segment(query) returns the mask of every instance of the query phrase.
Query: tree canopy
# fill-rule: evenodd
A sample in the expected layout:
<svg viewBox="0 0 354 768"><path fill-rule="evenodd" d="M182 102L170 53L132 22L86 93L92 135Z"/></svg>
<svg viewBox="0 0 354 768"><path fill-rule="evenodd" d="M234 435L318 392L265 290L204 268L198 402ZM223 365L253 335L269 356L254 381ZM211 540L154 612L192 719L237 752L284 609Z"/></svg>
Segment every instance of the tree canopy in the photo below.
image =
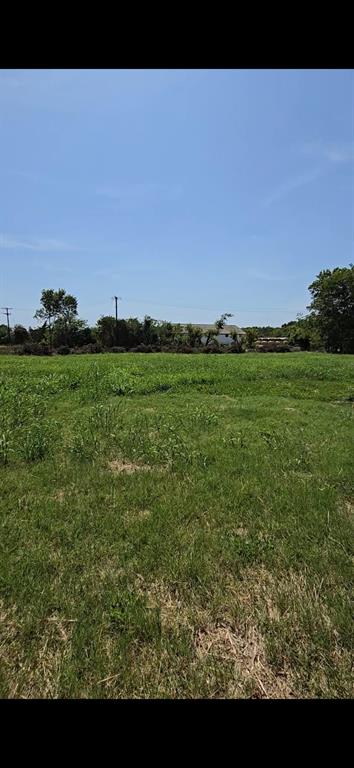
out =
<svg viewBox="0 0 354 768"><path fill-rule="evenodd" d="M348 268L344 267L338 267L332 270L322 270L310 286L309 290L312 295L312 301L308 308L324 343L326 351L333 352L354 353L354 265L350 264Z"/></svg>

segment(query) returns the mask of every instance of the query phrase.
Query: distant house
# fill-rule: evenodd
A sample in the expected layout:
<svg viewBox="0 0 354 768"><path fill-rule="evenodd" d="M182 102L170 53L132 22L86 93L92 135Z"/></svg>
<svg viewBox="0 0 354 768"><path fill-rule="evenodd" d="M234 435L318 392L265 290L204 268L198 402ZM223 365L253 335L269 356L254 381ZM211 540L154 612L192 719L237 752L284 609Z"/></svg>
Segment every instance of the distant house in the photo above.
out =
<svg viewBox="0 0 354 768"><path fill-rule="evenodd" d="M246 335L245 331L236 325L224 325L223 329L217 335L213 337L219 344L227 346L233 344L235 336L237 341L241 341ZM201 340L202 344L206 344L208 337L208 331L215 331L215 324L192 324L192 327L201 329L203 333ZM187 333L186 325L182 325L181 329L183 333Z"/></svg>

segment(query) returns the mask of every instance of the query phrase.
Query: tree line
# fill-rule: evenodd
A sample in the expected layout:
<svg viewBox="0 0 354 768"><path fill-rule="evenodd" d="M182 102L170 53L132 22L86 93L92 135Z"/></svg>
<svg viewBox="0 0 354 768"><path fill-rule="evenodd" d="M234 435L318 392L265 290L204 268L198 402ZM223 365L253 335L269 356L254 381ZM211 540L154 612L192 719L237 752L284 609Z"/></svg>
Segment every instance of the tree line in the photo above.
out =
<svg viewBox="0 0 354 768"><path fill-rule="evenodd" d="M78 317L78 303L77 298L63 290L44 289L41 294L40 305L33 318L40 322L38 326L26 328L18 324L9 330L5 324L0 325L0 345L13 345L25 353L49 354L53 350L66 354L72 349L84 351L98 352L106 349L115 351L134 350L148 351L160 349L195 350L202 347L202 337L206 333L200 327L190 324L183 326L166 321L160 322L147 315L142 321L137 318L119 319L109 315L100 317L92 328L82 319ZM286 336L290 344L305 350L323 350L336 353L354 353L354 264L347 267L338 267L332 270L322 270L309 287L311 302L308 307L309 313L276 328L272 326L256 326L245 328L246 335L244 344L234 335L231 351L238 352L255 347L258 338L264 336ZM207 332L203 351L220 351L216 339L231 314L225 312Z"/></svg>

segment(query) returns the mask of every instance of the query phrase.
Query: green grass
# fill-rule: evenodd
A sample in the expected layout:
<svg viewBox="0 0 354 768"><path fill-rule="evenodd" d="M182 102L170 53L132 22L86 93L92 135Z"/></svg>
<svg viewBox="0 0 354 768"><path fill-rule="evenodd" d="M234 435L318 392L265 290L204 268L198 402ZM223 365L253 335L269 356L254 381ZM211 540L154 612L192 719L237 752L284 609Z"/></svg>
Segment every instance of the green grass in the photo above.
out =
<svg viewBox="0 0 354 768"><path fill-rule="evenodd" d="M0 357L0 544L0 697L256 697L352 697L352 621L354 474L354 357L301 353L285 355L106 355L54 358Z"/></svg>

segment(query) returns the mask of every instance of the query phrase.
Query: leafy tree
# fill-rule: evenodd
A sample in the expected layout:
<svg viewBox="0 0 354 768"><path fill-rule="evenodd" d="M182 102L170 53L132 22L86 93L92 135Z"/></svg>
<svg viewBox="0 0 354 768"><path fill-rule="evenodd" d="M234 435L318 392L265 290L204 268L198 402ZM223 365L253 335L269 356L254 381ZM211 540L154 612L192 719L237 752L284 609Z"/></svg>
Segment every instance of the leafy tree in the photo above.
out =
<svg viewBox="0 0 354 768"><path fill-rule="evenodd" d="M126 321L126 325L129 336L128 335L129 341L129 347L137 346L143 342L142 329L142 324L138 318L128 318Z"/></svg>
<svg viewBox="0 0 354 768"><path fill-rule="evenodd" d="M112 316L101 316L97 322L97 333L98 339L104 347L110 347L115 346L116 340L116 319Z"/></svg>
<svg viewBox="0 0 354 768"><path fill-rule="evenodd" d="M203 334L202 329L190 323L186 325L186 330L187 334L186 341L187 344L193 347L201 345L201 341Z"/></svg>
<svg viewBox="0 0 354 768"><path fill-rule="evenodd" d="M233 316L231 313L223 313L220 318L216 320L214 324L214 328L210 327L206 333L206 346L208 346L211 341L215 344L218 344L216 337L219 333L220 334L224 327L227 319Z"/></svg>
<svg viewBox="0 0 354 768"><path fill-rule="evenodd" d="M220 318L215 321L215 329L217 333L220 333L224 327L227 319L232 317L234 316L230 313L223 313Z"/></svg>
<svg viewBox="0 0 354 768"><path fill-rule="evenodd" d="M321 339L319 335L315 318L310 315L305 317L299 315L296 320L283 325L282 328L282 334L288 337L290 344L298 346L303 350L318 349L322 347Z"/></svg>
<svg viewBox="0 0 354 768"><path fill-rule="evenodd" d="M45 340L47 335L47 324L45 321L44 324L36 328L33 328L29 327L29 335L32 342L38 343Z"/></svg>
<svg viewBox="0 0 354 768"><path fill-rule="evenodd" d="M161 345L171 345L175 343L176 339L176 335L178 331L178 327L173 325L171 322L163 321L158 324L158 328L159 340Z"/></svg>
<svg viewBox="0 0 354 768"><path fill-rule="evenodd" d="M29 338L29 334L27 330L24 326L18 324L14 326L14 327L12 335L13 343L16 344L21 344L28 340Z"/></svg>
<svg viewBox="0 0 354 768"><path fill-rule="evenodd" d="M258 333L256 329L254 328L247 328L246 331L246 347L249 349L254 349L255 345L256 340L257 342L258 337Z"/></svg>
<svg viewBox="0 0 354 768"><path fill-rule="evenodd" d="M69 294L63 289L56 291L52 289L43 289L41 296L41 307L35 312L34 319L42 319L46 321L48 327L50 344L52 347L52 328L55 321L60 318L67 333L72 320L77 314L77 301L75 297Z"/></svg>
<svg viewBox="0 0 354 768"><path fill-rule="evenodd" d="M8 329L6 324L0 324L0 344L3 345L8 343Z"/></svg>
<svg viewBox="0 0 354 768"><path fill-rule="evenodd" d="M58 320L61 322L66 339L64 343L70 345L70 336L74 333L77 328L76 322L77 324L78 303L76 298L69 294L63 294L60 300L60 308Z"/></svg>
<svg viewBox="0 0 354 768"><path fill-rule="evenodd" d="M147 345L155 344L158 340L158 328L157 324L155 320L149 316L145 316L141 327L142 339L143 343Z"/></svg>
<svg viewBox="0 0 354 768"><path fill-rule="evenodd" d="M53 325L53 343L54 347L64 346L75 347L79 347L93 342L91 330L83 319L72 317L69 322L64 320L63 318L58 318Z"/></svg>
<svg viewBox="0 0 354 768"><path fill-rule="evenodd" d="M354 353L354 265L350 264L348 268L336 268L332 270L322 270L309 288L313 298L308 308L322 338L327 352Z"/></svg>

